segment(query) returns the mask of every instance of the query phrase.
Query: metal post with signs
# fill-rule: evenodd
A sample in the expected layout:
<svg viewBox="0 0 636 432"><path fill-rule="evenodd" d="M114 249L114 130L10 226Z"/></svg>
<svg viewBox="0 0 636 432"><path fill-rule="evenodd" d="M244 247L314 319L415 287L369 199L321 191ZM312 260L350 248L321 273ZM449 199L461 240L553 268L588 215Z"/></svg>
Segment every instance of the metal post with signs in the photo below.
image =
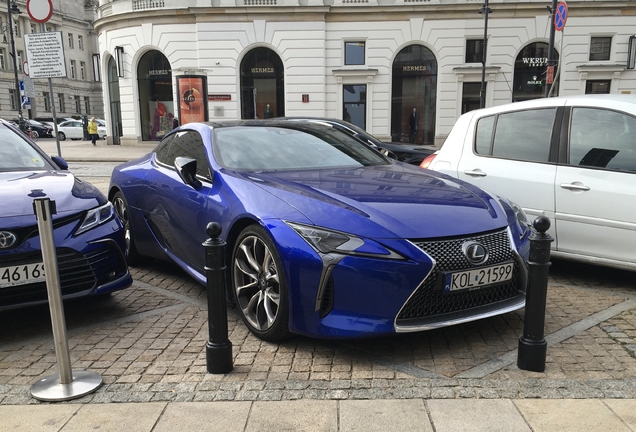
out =
<svg viewBox="0 0 636 432"><path fill-rule="evenodd" d="M51 78L58 77L66 77L66 71L61 32L46 32L44 23L42 23L42 33L25 34L24 37L27 54L29 73L31 78L48 78L49 90L49 95L53 95L52 83ZM54 122L54 130L57 144L58 156L62 157L58 134L55 108L55 104L51 103Z"/></svg>

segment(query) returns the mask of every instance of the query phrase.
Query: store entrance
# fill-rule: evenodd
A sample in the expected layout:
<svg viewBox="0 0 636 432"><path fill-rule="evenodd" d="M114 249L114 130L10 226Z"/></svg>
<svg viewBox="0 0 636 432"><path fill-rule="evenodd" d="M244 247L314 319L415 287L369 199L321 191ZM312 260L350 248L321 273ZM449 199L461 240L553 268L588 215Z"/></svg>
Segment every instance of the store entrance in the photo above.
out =
<svg viewBox="0 0 636 432"><path fill-rule="evenodd" d="M174 127L175 109L173 99L173 92L171 66L166 57L158 51L149 51L140 58L138 69L138 81L142 140L147 141L159 140Z"/></svg>
<svg viewBox="0 0 636 432"><path fill-rule="evenodd" d="M276 53L266 48L256 48L246 55L241 64L241 118L245 119L281 117L285 115L284 100L284 75L282 62Z"/></svg>

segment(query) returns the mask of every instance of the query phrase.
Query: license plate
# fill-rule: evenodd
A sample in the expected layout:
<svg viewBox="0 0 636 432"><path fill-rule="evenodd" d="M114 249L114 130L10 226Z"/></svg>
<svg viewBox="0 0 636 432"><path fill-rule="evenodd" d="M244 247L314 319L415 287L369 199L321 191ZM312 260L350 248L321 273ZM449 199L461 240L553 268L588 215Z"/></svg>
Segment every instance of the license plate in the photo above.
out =
<svg viewBox="0 0 636 432"><path fill-rule="evenodd" d="M502 264L459 272L447 273L444 277L444 291L449 292L467 289L473 289L504 282L511 280L513 276L513 263Z"/></svg>
<svg viewBox="0 0 636 432"><path fill-rule="evenodd" d="M38 263L26 264L15 266L0 268L0 288L22 285L45 281L44 263Z"/></svg>

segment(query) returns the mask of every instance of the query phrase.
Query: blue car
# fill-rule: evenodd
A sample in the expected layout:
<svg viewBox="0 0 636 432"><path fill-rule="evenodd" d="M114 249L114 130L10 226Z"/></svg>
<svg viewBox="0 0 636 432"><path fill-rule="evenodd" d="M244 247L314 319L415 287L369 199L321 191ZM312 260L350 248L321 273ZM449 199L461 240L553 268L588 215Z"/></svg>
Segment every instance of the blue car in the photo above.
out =
<svg viewBox="0 0 636 432"><path fill-rule="evenodd" d="M34 212L33 203L35 197L46 197L55 202L56 214L52 215L53 232L58 264L61 291L63 299L108 293L130 286L132 282L123 251L125 247L124 226L114 211L112 205L102 193L92 185L74 177L68 170L66 162L58 157L49 158L42 150L16 128L7 122L0 120L0 227L0 310L48 302L44 268L37 222Z"/></svg>
<svg viewBox="0 0 636 432"><path fill-rule="evenodd" d="M208 222L218 222L222 228L221 239L226 242L228 294L250 331L263 340L276 341L292 333L323 338L349 338L419 331L470 321L515 310L524 307L530 228L522 209L514 204L451 177L394 161L326 122L271 119L186 124L166 135L152 153L114 168L108 195L127 229L127 257L133 262L143 256L172 261L201 283L206 285L204 241Z"/></svg>

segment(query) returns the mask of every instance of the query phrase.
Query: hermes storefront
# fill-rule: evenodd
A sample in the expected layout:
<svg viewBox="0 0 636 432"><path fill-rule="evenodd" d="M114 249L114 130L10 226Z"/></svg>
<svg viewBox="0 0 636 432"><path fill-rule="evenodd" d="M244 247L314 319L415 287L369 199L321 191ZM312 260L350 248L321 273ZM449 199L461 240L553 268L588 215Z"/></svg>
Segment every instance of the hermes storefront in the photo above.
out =
<svg viewBox="0 0 636 432"><path fill-rule="evenodd" d="M478 14L469 20L461 10L474 4L458 2L452 6L437 5L434 13L424 5L413 5L405 18L402 3L375 8L371 3L362 10L336 2L330 7L312 0L303 5L243 6L250 13L226 16L236 10L235 2L204 8L183 4L176 9L149 2L145 11L126 9L126 0L101 5L100 18L96 22L104 71L115 59L118 63L116 82L109 82L104 91L106 119L119 125L121 145L157 140L180 122L179 113L195 108L197 112L184 118L218 120L305 116L340 118L354 123L383 140L408 143L440 145L462 112L477 106L483 72L486 107L544 96L549 27L544 6L529 2L521 13L516 2L491 2L497 13L489 18L486 64L482 69L483 20ZM557 33L554 51L557 67L552 95L581 94L587 91L619 93L634 92L635 71L626 67L629 37L633 34L633 24L626 15L603 18L603 9L583 1L585 8L570 7L567 37ZM636 6L630 3L612 6L636 14ZM198 87L181 90L179 86L188 85L195 79Z"/></svg>

